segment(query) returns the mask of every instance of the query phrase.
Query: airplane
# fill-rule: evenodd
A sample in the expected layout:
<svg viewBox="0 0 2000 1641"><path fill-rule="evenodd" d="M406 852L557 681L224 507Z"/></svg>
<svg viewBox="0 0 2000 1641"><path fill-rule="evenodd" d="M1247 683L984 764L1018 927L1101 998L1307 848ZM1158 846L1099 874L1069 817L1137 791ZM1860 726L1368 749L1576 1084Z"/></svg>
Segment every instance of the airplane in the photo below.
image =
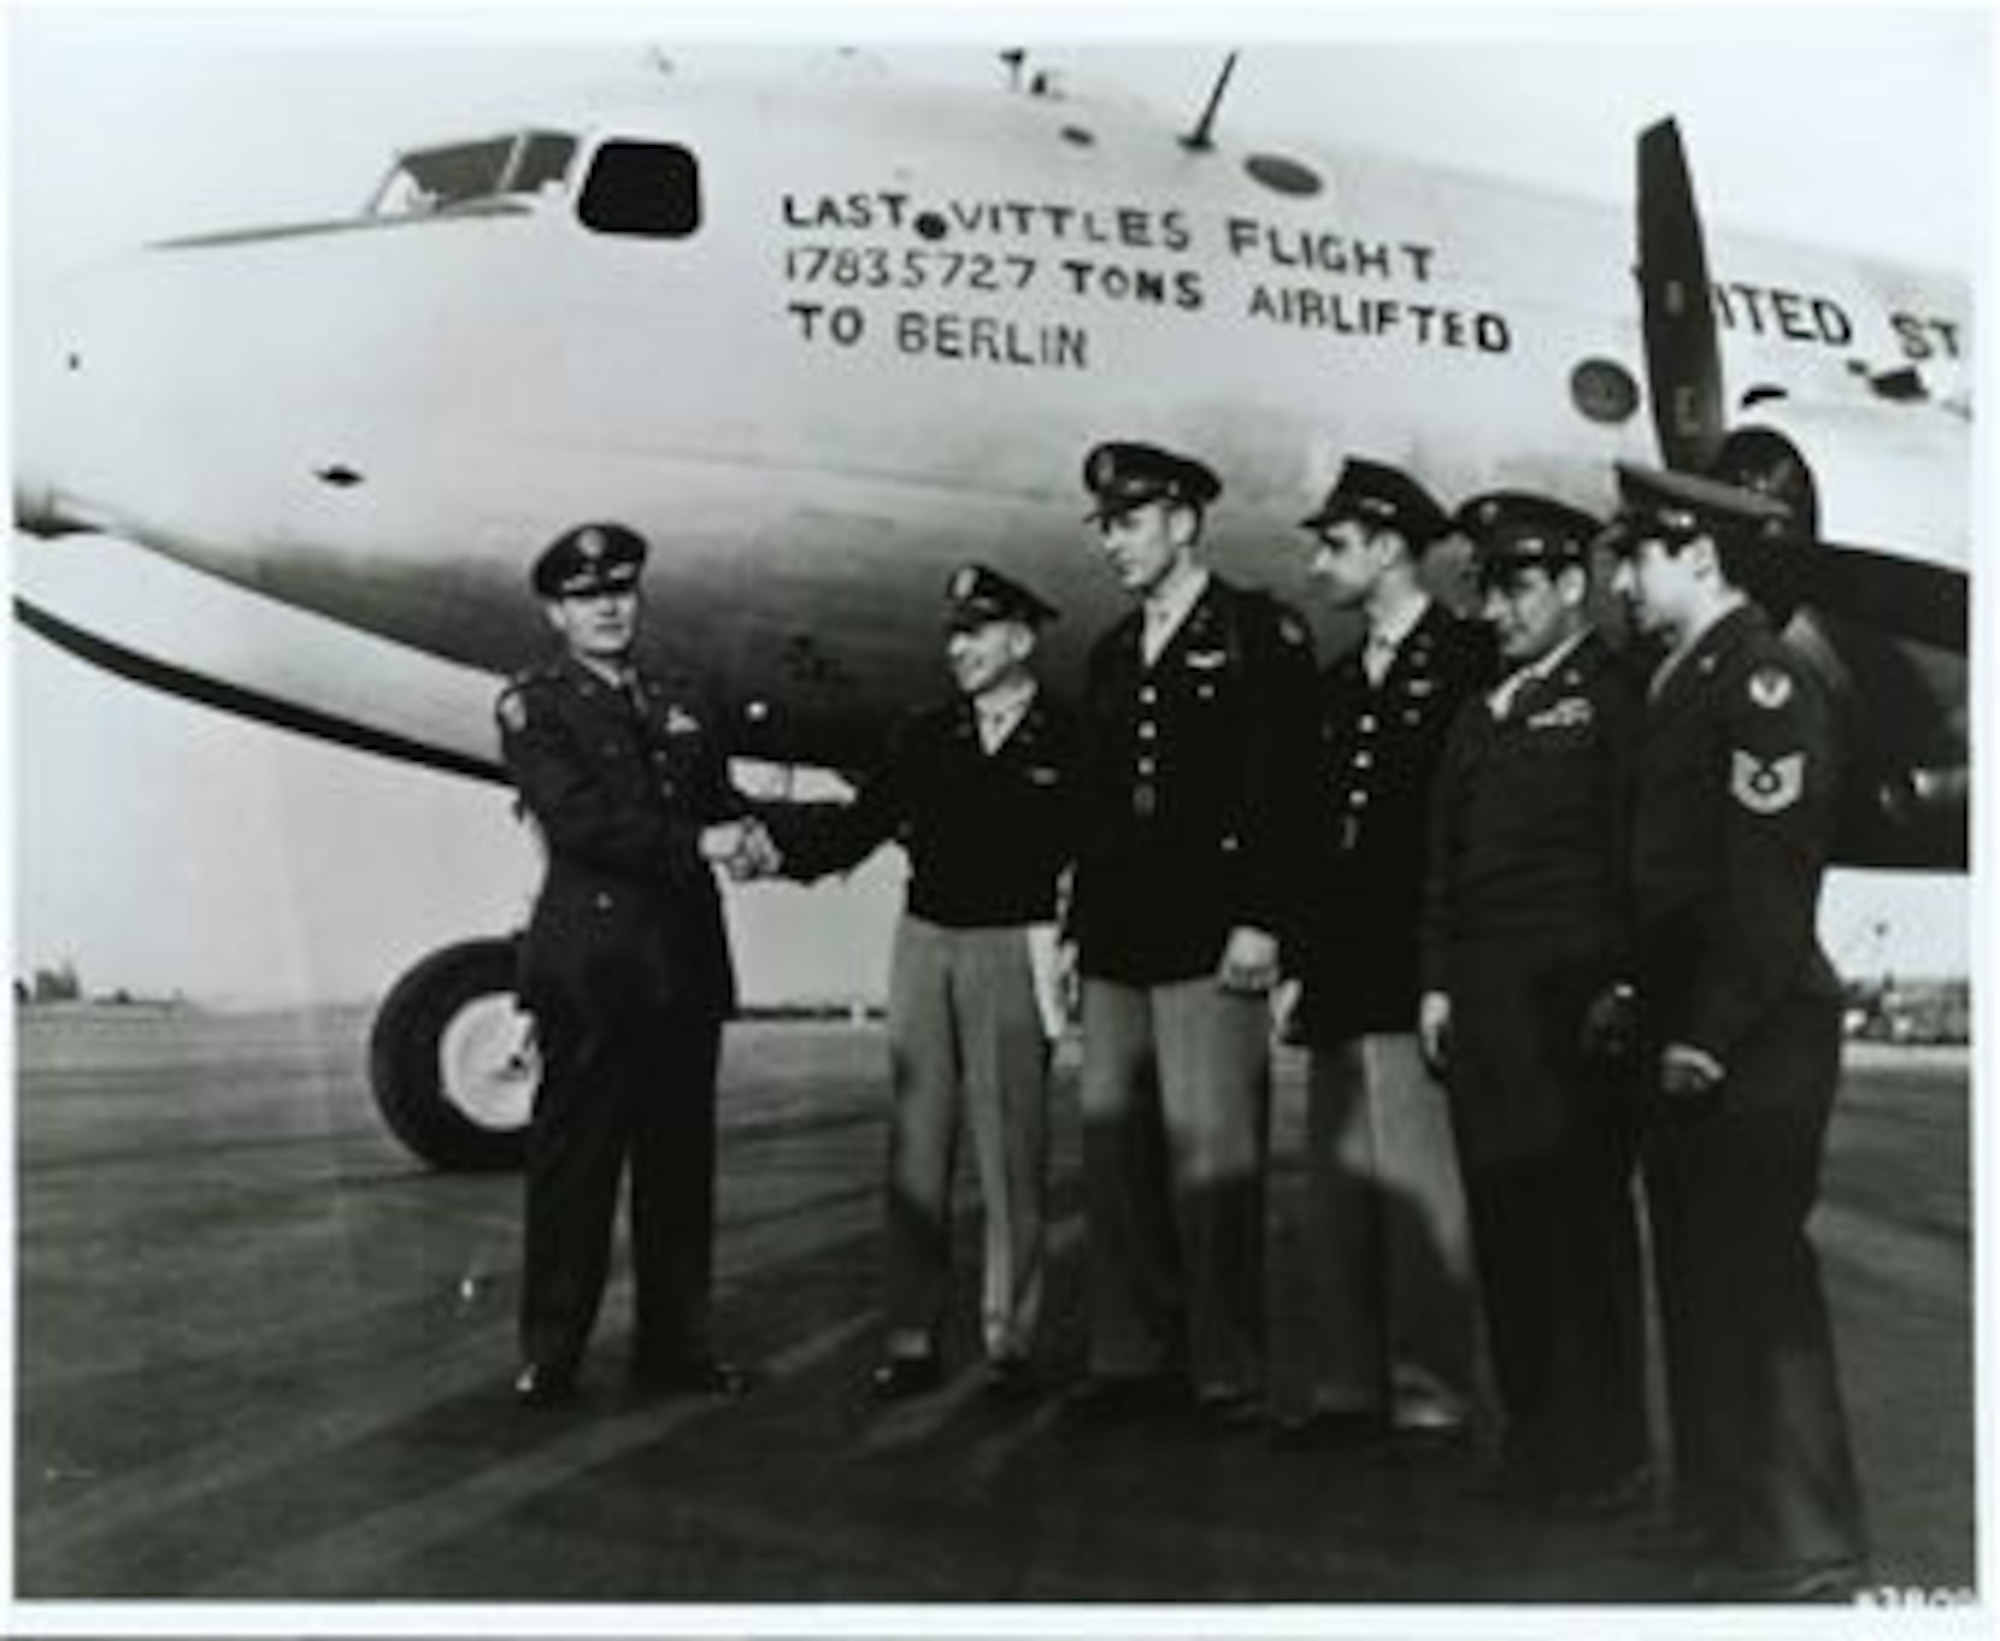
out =
<svg viewBox="0 0 2000 1641"><path fill-rule="evenodd" d="M1800 526L1769 562L1795 641L1837 693L1852 746L1839 855L1847 864L1963 868L1967 849L1971 294L1961 279L1746 235L1707 243L1678 129L1666 120L1639 137L1635 224L1623 211L1357 150L1225 139L1218 118L1234 55L1195 122L1061 94L1009 53L1010 81L983 95L918 85L678 76L651 101L406 148L351 214L166 238L74 283L58 322L22 340L14 482L16 619L46 640L143 684L334 743L499 784L493 699L545 638L523 576L539 546L578 522L615 519L649 537L653 660L699 679L733 756L768 769L866 767L891 716L935 687L937 594L951 565L979 558L1061 596L1047 657L1060 688L1120 604L1085 543L1082 452L1113 435L1199 451L1227 481L1208 528L1217 559L1248 582L1297 584L1307 556L1295 525L1351 452L1407 465L1447 499L1499 484L1538 486L1604 514L1618 458L1723 472L1786 497ZM518 1161L534 1063L512 1002L511 942L480 938L430 954L389 990L371 1034L371 1082L388 1127L434 1167L494 1168Z"/></svg>

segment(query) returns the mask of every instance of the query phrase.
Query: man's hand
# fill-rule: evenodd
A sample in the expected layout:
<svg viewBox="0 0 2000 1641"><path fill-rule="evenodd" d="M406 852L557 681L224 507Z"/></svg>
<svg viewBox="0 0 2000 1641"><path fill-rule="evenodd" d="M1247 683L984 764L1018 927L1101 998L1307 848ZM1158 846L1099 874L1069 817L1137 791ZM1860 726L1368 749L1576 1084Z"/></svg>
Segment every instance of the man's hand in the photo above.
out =
<svg viewBox="0 0 2000 1641"><path fill-rule="evenodd" d="M1629 985L1618 984L1606 988L1588 1005L1580 1031L1580 1048L1586 1060L1604 1064L1620 1063L1630 1058L1637 1046L1638 1006L1636 994Z"/></svg>
<svg viewBox="0 0 2000 1641"><path fill-rule="evenodd" d="M1271 990L1279 977L1279 945L1276 937L1264 931L1246 926L1239 926L1232 930L1225 947L1218 973L1219 982L1224 990L1253 995L1263 995Z"/></svg>
<svg viewBox="0 0 2000 1641"><path fill-rule="evenodd" d="M1037 1011L1045 1038L1052 1044L1061 1038L1074 1015L1073 1000L1076 976L1076 955L1074 946L1060 941L1058 928L1053 922L1029 925L1026 931L1032 983Z"/></svg>
<svg viewBox="0 0 2000 1641"><path fill-rule="evenodd" d="M1423 1057L1434 1073L1441 1076L1447 1071L1449 1063L1452 1008L1450 994L1440 991L1427 991L1421 995L1419 1006L1418 1033Z"/></svg>
<svg viewBox="0 0 2000 1641"><path fill-rule="evenodd" d="M1670 1101L1697 1103L1714 1095L1726 1076L1724 1066L1705 1051L1688 1044L1670 1043L1662 1050L1659 1071L1659 1086L1662 1095Z"/></svg>
<svg viewBox="0 0 2000 1641"><path fill-rule="evenodd" d="M1082 985L1078 946L1074 940L1058 939L1054 946L1054 987L1063 1021L1072 1023L1080 1020Z"/></svg>
<svg viewBox="0 0 2000 1641"><path fill-rule="evenodd" d="M739 883L772 877L782 869L782 856L768 830L760 820L751 818L735 824L733 828L714 828L704 839L704 853L722 864L732 880ZM717 831L726 835L712 846L709 839Z"/></svg>

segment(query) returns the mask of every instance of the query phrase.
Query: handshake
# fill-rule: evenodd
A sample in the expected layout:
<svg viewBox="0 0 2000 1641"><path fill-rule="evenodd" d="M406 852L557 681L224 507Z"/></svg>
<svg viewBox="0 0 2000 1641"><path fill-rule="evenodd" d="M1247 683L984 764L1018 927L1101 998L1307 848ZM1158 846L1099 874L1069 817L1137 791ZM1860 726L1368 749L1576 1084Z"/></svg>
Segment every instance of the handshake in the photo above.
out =
<svg viewBox="0 0 2000 1641"><path fill-rule="evenodd" d="M764 822L755 817L708 827L701 837L702 856L712 864L721 866L733 881L740 883L767 879L781 875L785 858Z"/></svg>

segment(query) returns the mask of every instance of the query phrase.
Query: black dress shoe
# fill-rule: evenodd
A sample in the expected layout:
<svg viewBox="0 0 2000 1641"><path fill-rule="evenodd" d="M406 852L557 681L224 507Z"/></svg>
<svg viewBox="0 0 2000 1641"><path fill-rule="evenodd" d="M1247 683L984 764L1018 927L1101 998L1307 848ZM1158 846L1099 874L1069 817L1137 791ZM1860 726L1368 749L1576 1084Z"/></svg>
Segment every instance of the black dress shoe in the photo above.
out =
<svg viewBox="0 0 2000 1641"><path fill-rule="evenodd" d="M541 1409L555 1407L573 1400L576 1393L576 1380L573 1370L539 1362L530 1362L523 1365L513 1382L513 1392L517 1402L526 1407Z"/></svg>
<svg viewBox="0 0 2000 1641"><path fill-rule="evenodd" d="M703 1357L634 1364L633 1381L642 1389L662 1395L693 1395L735 1399L748 1393L753 1383L751 1373L738 1365L715 1358Z"/></svg>
<svg viewBox="0 0 2000 1641"><path fill-rule="evenodd" d="M995 1402L1018 1403L1034 1400L1041 1394L1041 1385L1031 1364L1025 1357L1003 1356L991 1359L986 1366L983 1387L986 1396Z"/></svg>
<svg viewBox="0 0 2000 1641"><path fill-rule="evenodd" d="M1092 1375L1067 1395L1061 1411L1066 1422L1079 1427L1093 1429L1157 1420L1184 1412L1189 1404L1184 1384L1161 1374L1139 1375Z"/></svg>
<svg viewBox="0 0 2000 1641"><path fill-rule="evenodd" d="M876 1400L889 1401L904 1400L934 1391L942 1385L944 1377L941 1361L935 1354L915 1355L892 1355L885 1357L872 1368L867 1381L868 1394Z"/></svg>
<svg viewBox="0 0 2000 1641"><path fill-rule="evenodd" d="M1468 1421L1398 1423L1393 1430L1393 1443L1398 1452L1413 1459L1448 1458L1469 1452L1473 1444L1473 1429Z"/></svg>
<svg viewBox="0 0 2000 1641"><path fill-rule="evenodd" d="M1784 1604L1851 1604L1868 1583L1868 1567L1864 1558L1840 1558L1766 1564L1729 1564L1697 1573L1694 1593L1697 1600L1737 1603Z"/></svg>
<svg viewBox="0 0 2000 1641"><path fill-rule="evenodd" d="M1551 1502L1559 1513L1581 1520L1611 1520L1636 1514L1650 1502L1653 1478L1650 1467L1643 1462L1590 1476L1565 1480L1554 1488Z"/></svg>
<svg viewBox="0 0 2000 1641"><path fill-rule="evenodd" d="M1238 1435L1263 1430L1270 1423L1268 1411L1260 1395L1252 1390L1234 1387L1207 1387L1197 1394L1194 1405L1196 1416L1201 1423L1218 1434Z"/></svg>
<svg viewBox="0 0 2000 1641"><path fill-rule="evenodd" d="M1274 1447L1282 1451L1354 1451L1378 1445L1388 1439L1389 1427L1382 1412L1372 1409L1315 1409L1304 1414L1280 1421L1273 1428L1271 1439Z"/></svg>
<svg viewBox="0 0 2000 1641"><path fill-rule="evenodd" d="M1471 1480L1464 1490L1466 1496L1480 1503L1540 1512L1553 1506L1560 1495L1559 1485L1545 1465L1516 1457L1503 1457Z"/></svg>

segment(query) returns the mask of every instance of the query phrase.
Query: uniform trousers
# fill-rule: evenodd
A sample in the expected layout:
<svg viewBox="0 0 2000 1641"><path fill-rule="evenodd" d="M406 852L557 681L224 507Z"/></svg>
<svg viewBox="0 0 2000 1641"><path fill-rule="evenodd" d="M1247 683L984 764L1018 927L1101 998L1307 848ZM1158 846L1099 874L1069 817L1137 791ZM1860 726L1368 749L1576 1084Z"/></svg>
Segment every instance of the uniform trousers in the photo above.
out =
<svg viewBox="0 0 2000 1641"><path fill-rule="evenodd" d="M1224 991L1210 975L1181 982L1140 987L1087 977L1083 990L1083 1115L1092 1373L1111 1378L1186 1370L1198 1392L1254 1392L1262 1386L1265 1358L1264 1246L1270 1100L1270 1014L1264 997Z"/></svg>
<svg viewBox="0 0 2000 1641"><path fill-rule="evenodd" d="M1308 1077L1307 1143L1308 1257L1315 1280L1312 1329L1312 1406L1321 1411L1380 1411L1407 1427L1452 1426L1469 1417L1479 1381L1479 1328L1469 1223L1444 1090L1425 1066L1414 1034L1368 1034L1311 1049Z"/></svg>
<svg viewBox="0 0 2000 1641"><path fill-rule="evenodd" d="M1642 1289L1635 1191L1635 1128L1628 1074L1588 1062L1581 1044L1582 1021L1607 965L1595 950L1518 937L1453 948L1450 1105L1472 1223L1487 1335L1506 1417L1509 1457L1554 1482L1584 1484L1629 1472L1647 1457Z"/></svg>
<svg viewBox="0 0 2000 1641"><path fill-rule="evenodd" d="M895 1355L934 1353L944 1316L952 1236L951 1194L960 1134L970 1128L984 1214L981 1324L984 1347L990 1358L1022 1358L1031 1352L1043 1304L1050 1049L1036 995L1026 927L949 928L906 914L895 938L889 999L892 1099L885 1265L888 1348Z"/></svg>
<svg viewBox="0 0 2000 1641"><path fill-rule="evenodd" d="M537 1011L537 1039L543 1067L527 1140L526 1236L520 1330L524 1359L571 1371L581 1358L606 1286L621 1181L629 1166L636 1361L640 1366L702 1359L710 1354L709 1303L712 1271L717 1077L722 1022L710 1011L590 1018L560 1007Z"/></svg>
<svg viewBox="0 0 2000 1641"><path fill-rule="evenodd" d="M1712 1100L1662 1108L1646 1136L1645 1171L1668 1380L1677 1512L1729 1559L1754 1567L1853 1562L1866 1554L1865 1529L1818 1263L1805 1227L1818 1197L1825 1134L1839 1077L1840 1019L1838 1001L1806 996L1786 1002L1745 1042L1731 1049L1728 1075Z"/></svg>

